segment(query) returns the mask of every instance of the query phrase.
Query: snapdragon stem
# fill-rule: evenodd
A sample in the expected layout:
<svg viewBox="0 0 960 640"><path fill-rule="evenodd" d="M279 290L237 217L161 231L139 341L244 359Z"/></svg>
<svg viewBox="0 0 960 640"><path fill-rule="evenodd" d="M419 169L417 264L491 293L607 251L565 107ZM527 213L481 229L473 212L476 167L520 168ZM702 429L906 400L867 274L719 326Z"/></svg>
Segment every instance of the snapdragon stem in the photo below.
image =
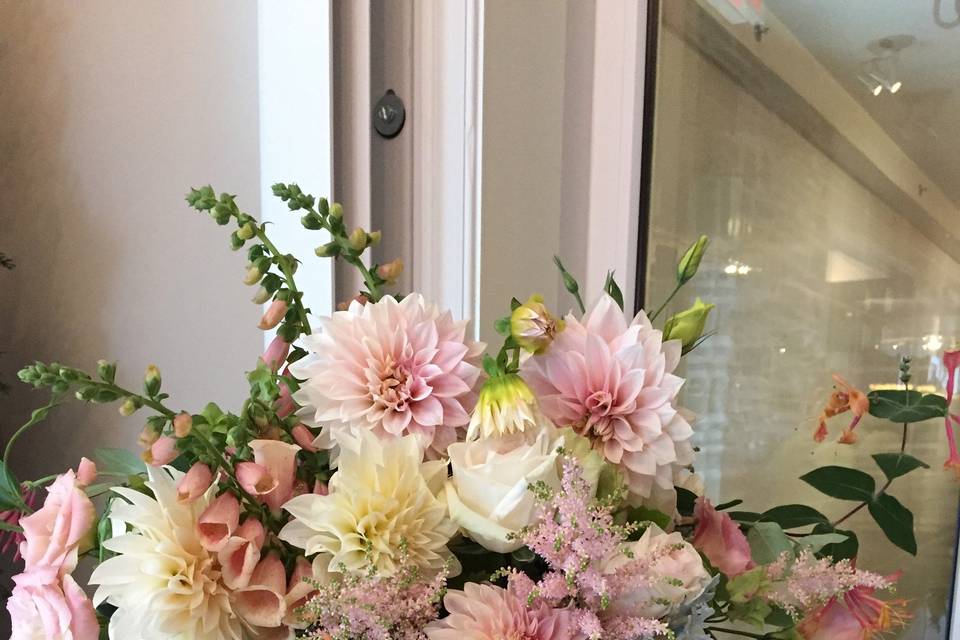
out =
<svg viewBox="0 0 960 640"><path fill-rule="evenodd" d="M264 231L262 225L257 225L256 236L261 242L276 258L285 281L290 291L292 302L297 308L301 326L303 333L307 335L311 335L311 330L306 313L305 309L300 298L301 295L296 286L293 275L293 271L286 258L277 248L268 237Z"/></svg>

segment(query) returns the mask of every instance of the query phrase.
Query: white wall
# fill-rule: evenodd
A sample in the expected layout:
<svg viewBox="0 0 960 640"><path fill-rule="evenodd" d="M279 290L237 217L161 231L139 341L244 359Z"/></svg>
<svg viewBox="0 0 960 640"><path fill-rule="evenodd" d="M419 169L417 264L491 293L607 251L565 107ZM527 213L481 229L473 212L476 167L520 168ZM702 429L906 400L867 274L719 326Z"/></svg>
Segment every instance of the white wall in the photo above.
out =
<svg viewBox="0 0 960 640"><path fill-rule="evenodd" d="M0 424L4 440L45 397L16 382L15 371L35 357L92 369L100 357L120 360L119 380L138 389L145 365L158 364L173 406L198 410L208 399L236 409L247 392L243 372L251 368L263 345L256 324L260 310L248 301L252 292L241 283L245 258L228 250L229 231L187 207L182 198L188 187L208 182L235 195L250 214L259 215L257 5L253 2L211 1L75 2L70 1L0 2L0 249L17 259L18 269L0 275L0 372L13 391L0 399ZM71 404L20 441L14 453L14 470L28 478L60 471L99 446L134 446L145 415L122 419L114 409Z"/></svg>

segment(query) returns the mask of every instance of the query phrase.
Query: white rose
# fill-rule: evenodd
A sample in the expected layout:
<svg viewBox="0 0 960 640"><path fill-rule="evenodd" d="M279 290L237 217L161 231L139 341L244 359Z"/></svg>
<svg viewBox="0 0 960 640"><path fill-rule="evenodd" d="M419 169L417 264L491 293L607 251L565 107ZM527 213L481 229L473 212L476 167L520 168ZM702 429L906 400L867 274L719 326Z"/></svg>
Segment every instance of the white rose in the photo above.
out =
<svg viewBox="0 0 960 640"><path fill-rule="evenodd" d="M542 481L554 488L558 488L560 475L557 462L557 450L563 443L563 438L558 436L553 428L543 428L535 436L523 433L449 445L448 453L452 467L452 476L446 485L446 494L450 517L472 538L487 549L501 553L507 553L522 547L522 542L508 538L533 522L536 516L536 499L528 489L529 485Z"/></svg>
<svg viewBox="0 0 960 640"><path fill-rule="evenodd" d="M610 573L634 560L647 558L653 561L650 570L644 573L650 578L649 582L640 581L635 589L617 595L606 611L606 615L632 616L663 618L696 599L710 581L710 576L704 567L700 556L693 546L684 540L679 532L667 534L655 525L651 524L638 541L631 543L628 548L632 553L632 559L623 554L619 554L606 562L605 572Z"/></svg>

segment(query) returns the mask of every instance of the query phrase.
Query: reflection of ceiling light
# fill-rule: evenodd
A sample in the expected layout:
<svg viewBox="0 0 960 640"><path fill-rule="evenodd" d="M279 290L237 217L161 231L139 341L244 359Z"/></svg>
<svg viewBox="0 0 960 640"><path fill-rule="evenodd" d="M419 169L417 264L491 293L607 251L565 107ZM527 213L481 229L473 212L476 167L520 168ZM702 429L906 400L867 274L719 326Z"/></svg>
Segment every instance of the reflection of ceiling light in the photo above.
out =
<svg viewBox="0 0 960 640"><path fill-rule="evenodd" d="M780 347L779 349L779 353L784 354L782 353L786 353L787 349L784 347Z"/></svg>
<svg viewBox="0 0 960 640"><path fill-rule="evenodd" d="M932 352L937 352L943 347L943 337L940 335L933 334L925 336L924 335L922 349Z"/></svg>
<svg viewBox="0 0 960 640"><path fill-rule="evenodd" d="M892 94L896 94L902 87L902 83L897 77L897 52L893 51L885 56L873 58L861 64L861 73L858 78L870 91L875 96L879 96L885 88Z"/></svg>
<svg viewBox="0 0 960 640"><path fill-rule="evenodd" d="M858 79L863 83L874 96L878 96L882 93L883 87L882 85L871 77L868 76L858 75Z"/></svg>
<svg viewBox="0 0 960 640"><path fill-rule="evenodd" d="M731 275L746 275L753 271L753 267L738 261L730 261L723 269L724 273Z"/></svg>

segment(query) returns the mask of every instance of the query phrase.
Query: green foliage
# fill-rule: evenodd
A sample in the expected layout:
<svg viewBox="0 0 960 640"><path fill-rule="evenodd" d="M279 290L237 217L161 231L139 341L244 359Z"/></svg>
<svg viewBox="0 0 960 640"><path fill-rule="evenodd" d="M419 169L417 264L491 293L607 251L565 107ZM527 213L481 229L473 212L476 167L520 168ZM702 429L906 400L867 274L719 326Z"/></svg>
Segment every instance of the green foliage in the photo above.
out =
<svg viewBox="0 0 960 640"><path fill-rule="evenodd" d="M624 305L623 294L614 277L614 273L612 270L607 272L607 273L603 289L618 305L622 312L624 309Z"/></svg>
<svg viewBox="0 0 960 640"><path fill-rule="evenodd" d="M701 235L685 252L678 263L677 272L677 281L679 285L683 285L695 276L698 270L704 254L709 243L709 238L705 235Z"/></svg>
<svg viewBox="0 0 960 640"><path fill-rule="evenodd" d="M559 256L555 255L554 262L561 275L562 280L565 288L570 294L574 296L576 302L581 313L585 313L585 307L579 292L579 285L577 281L565 268Z"/></svg>
<svg viewBox="0 0 960 640"><path fill-rule="evenodd" d="M872 456L887 478L891 481L916 469L921 468L929 469L929 465L910 455L900 452L892 453L879 453Z"/></svg>
<svg viewBox="0 0 960 640"><path fill-rule="evenodd" d="M947 410L946 399L942 396L935 394L925 394L912 390L881 390L869 392L868 397L870 404L870 414L876 417L886 419L898 424L914 423L938 417L945 417Z"/></svg>
<svg viewBox="0 0 960 640"><path fill-rule="evenodd" d="M747 539L749 543L753 560L760 566L774 562L784 553L792 553L793 546L789 538L778 524L771 522L757 522L750 529L747 535Z"/></svg>
<svg viewBox="0 0 960 640"><path fill-rule="evenodd" d="M799 478L828 496L843 500L868 502L873 499L876 488L874 479L865 472L850 468L838 466L825 466L812 471Z"/></svg>
<svg viewBox="0 0 960 640"><path fill-rule="evenodd" d="M784 530L788 530L823 523L829 522L825 515L809 506L800 504L790 504L772 508L760 515L759 520L765 522L773 522L781 526Z"/></svg>
<svg viewBox="0 0 960 640"><path fill-rule="evenodd" d="M677 509L681 516L692 516L694 511L695 503L697 499L697 495L691 491L681 487L675 487L677 494Z"/></svg>
<svg viewBox="0 0 960 640"><path fill-rule="evenodd" d="M25 510L26 506L23 500L20 489L20 484L5 462L0 461L0 510Z"/></svg>
<svg viewBox="0 0 960 640"><path fill-rule="evenodd" d="M917 554L917 544L913 528L913 514L895 498L885 493L878 496L867 505L870 513L888 539L896 546L913 555Z"/></svg>
<svg viewBox="0 0 960 640"><path fill-rule="evenodd" d="M97 448L94 452L94 458L97 464L98 470L102 473L107 473L121 475L135 475L146 472L146 467L143 461L135 454L127 449L115 448Z"/></svg>
<svg viewBox="0 0 960 640"><path fill-rule="evenodd" d="M829 524L822 524L814 527L814 534L824 534L837 533L846 536L846 540L842 542L824 545L819 551L819 555L826 557L831 557L835 562L844 559L852 559L857 556L859 549L859 542L858 538L854 532L849 530L837 529L833 526Z"/></svg>
<svg viewBox="0 0 960 640"><path fill-rule="evenodd" d="M813 534L794 539L798 545L806 548L815 554L821 552L826 546L842 544L847 541L849 536L841 533L834 532L832 533L825 533Z"/></svg>

